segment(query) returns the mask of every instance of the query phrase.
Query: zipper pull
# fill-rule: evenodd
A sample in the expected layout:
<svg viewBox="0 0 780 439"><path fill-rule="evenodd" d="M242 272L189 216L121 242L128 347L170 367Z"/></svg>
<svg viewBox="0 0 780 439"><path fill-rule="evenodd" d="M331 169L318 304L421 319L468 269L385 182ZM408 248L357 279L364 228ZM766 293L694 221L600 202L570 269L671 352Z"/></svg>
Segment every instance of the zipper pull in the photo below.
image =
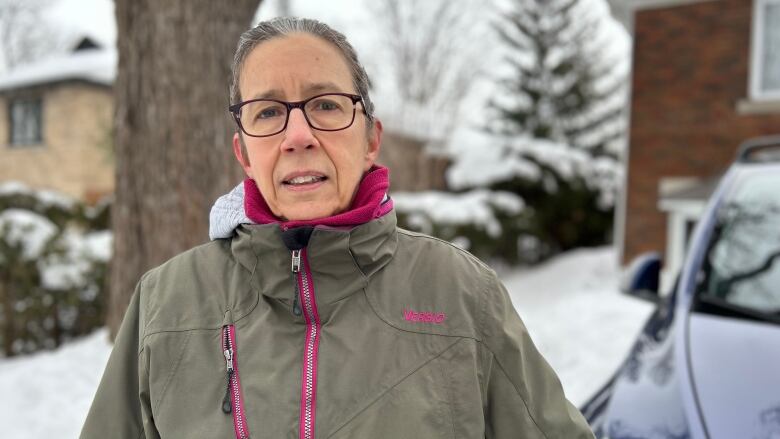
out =
<svg viewBox="0 0 780 439"><path fill-rule="evenodd" d="M233 352L232 348L229 348L224 350L223 355L225 356L226 362L226 369L228 373L232 373L233 372L233 368L232 361Z"/></svg>
<svg viewBox="0 0 780 439"><path fill-rule="evenodd" d="M302 313L302 311L299 304L298 295L298 289L297 280L293 278L294 286L295 284L295 289L293 305L293 312L295 316L300 316Z"/></svg>
<svg viewBox="0 0 780 439"><path fill-rule="evenodd" d="M292 272L297 274L300 270L301 260L301 250L299 249L297 250L292 250Z"/></svg>
<svg viewBox="0 0 780 439"><path fill-rule="evenodd" d="M226 361L226 393L223 400L222 409L225 414L229 414L232 410L231 391L231 382L234 371L233 366L233 350L230 344L230 338L229 327L226 326L224 332L224 339L223 346L226 348L222 351Z"/></svg>
<svg viewBox="0 0 780 439"><path fill-rule="evenodd" d="M225 396L223 400L222 409L225 414L230 414L232 410L231 391L231 381L233 372L232 367L227 373L227 383L226 392Z"/></svg>
<svg viewBox="0 0 780 439"><path fill-rule="evenodd" d="M293 273L292 280L295 287L293 306L293 312L295 316L300 316L302 313L299 303L298 296L298 287L297 280L295 274L300 272L301 260L301 250L300 249L296 250L292 250L292 264L291 268Z"/></svg>

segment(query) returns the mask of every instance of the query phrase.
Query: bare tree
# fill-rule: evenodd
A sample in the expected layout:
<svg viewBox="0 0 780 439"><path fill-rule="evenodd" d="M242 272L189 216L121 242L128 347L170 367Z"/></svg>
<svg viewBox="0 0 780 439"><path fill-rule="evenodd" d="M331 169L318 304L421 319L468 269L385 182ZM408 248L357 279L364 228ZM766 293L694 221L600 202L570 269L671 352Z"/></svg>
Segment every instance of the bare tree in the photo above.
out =
<svg viewBox="0 0 780 439"><path fill-rule="evenodd" d="M207 240L208 211L215 198L244 178L231 153L230 141L234 128L227 113L230 64L239 36L250 24L260 0L235 0L228 4L206 0L151 1L147 0L116 0L119 60L115 92L116 198L112 213L112 224L115 236L111 273L108 321L112 334L116 333L136 283L143 272L176 254Z"/></svg>
<svg viewBox="0 0 780 439"><path fill-rule="evenodd" d="M9 70L20 64L31 62L52 51L56 46L56 35L50 26L42 25L41 20L42 12L49 4L50 0L0 0L0 44L1 66Z"/></svg>
<svg viewBox="0 0 780 439"><path fill-rule="evenodd" d="M400 130L417 137L446 143L455 124L459 122L461 108L468 96L476 79L481 75L482 58L480 54L485 49L484 36L488 31L486 24L483 20L486 16L484 3L473 0L459 1L435 0L420 2L411 0L383 0L373 4L374 14L383 35L389 61L381 65L391 71L395 90L399 100L388 120Z"/></svg>

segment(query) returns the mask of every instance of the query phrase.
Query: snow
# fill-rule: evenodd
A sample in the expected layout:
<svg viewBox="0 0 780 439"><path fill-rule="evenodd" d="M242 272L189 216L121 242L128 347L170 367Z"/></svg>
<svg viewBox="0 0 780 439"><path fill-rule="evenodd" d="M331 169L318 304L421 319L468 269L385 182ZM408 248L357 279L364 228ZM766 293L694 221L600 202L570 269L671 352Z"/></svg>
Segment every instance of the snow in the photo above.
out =
<svg viewBox="0 0 780 439"><path fill-rule="evenodd" d="M72 209L76 202L70 197L55 191L32 189L23 183L16 181L7 181L0 184L0 197L10 197L20 195L35 197L44 207L58 207L67 210Z"/></svg>
<svg viewBox="0 0 780 439"><path fill-rule="evenodd" d="M108 231L93 232L87 234L74 230L69 230L64 233L59 242L64 248L63 254L54 253L45 258L38 260L38 266L41 277L41 283L45 288L55 290L65 290L82 286L86 283L85 277L91 269L93 262L108 262L112 249L112 233Z"/></svg>
<svg viewBox="0 0 780 439"><path fill-rule="evenodd" d="M82 37L87 36L105 47L113 47L116 43L116 24L113 0L54 0L46 12L45 17L49 23L55 23L65 37L72 36Z"/></svg>
<svg viewBox="0 0 780 439"><path fill-rule="evenodd" d="M650 311L650 304L617 294L618 274L615 251L611 248L578 250L562 255L537 268L509 271L502 276L514 304L529 330L537 346L558 374L568 398L578 407L608 379L621 363ZM66 438L77 437L107 361L111 349L104 329L89 336L67 344L54 351L0 361L0 421L2 437L7 439Z"/></svg>
<svg viewBox="0 0 780 439"><path fill-rule="evenodd" d="M487 190L474 190L469 192L458 194L448 192L428 191L409 193L396 193L392 196L395 209L399 211L410 215L410 222L426 231L430 228L430 223L456 225L474 224L485 229L490 236L497 237L501 234L501 225L494 215L494 210L499 209L511 215L519 214L524 206L523 200L513 193Z"/></svg>
<svg viewBox="0 0 780 439"><path fill-rule="evenodd" d="M0 238L10 245L19 245L22 250L22 258L28 261L35 261L41 278L41 286L53 290L65 290L82 287L86 282L86 278L95 262L107 263L112 253L112 232L106 231L86 232L80 228L70 227L60 235L58 226L44 216L26 209L9 208L0 211ZM72 210L77 203L74 199L54 191L34 190L21 183L15 182L0 183L0 197L27 196L34 198L38 206L49 207L55 206L68 210Z"/></svg>
<svg viewBox="0 0 780 439"><path fill-rule="evenodd" d="M530 157L539 163L553 170L563 178L582 177L591 188L598 189L601 197L600 202L602 206L614 206L616 193L622 180L623 170L620 162L608 157L592 157L584 151L576 149L562 143L541 139L473 133L462 138L459 145L453 146L454 156L458 158L447 171L447 180L454 190L476 187L483 187L515 177L536 181L542 177L542 171L538 165L525 157ZM548 192L554 192L556 188L550 187Z"/></svg>
<svg viewBox="0 0 780 439"><path fill-rule="evenodd" d="M113 244L113 233L107 230L90 233L86 234L82 243L84 255L92 260L99 261L108 262L112 254Z"/></svg>
<svg viewBox="0 0 780 439"><path fill-rule="evenodd" d="M30 356L0 360L0 435L5 439L74 438L78 436L110 353L107 330L101 329L86 337L69 343L54 351L38 353Z"/></svg>
<svg viewBox="0 0 780 439"><path fill-rule="evenodd" d="M515 306L539 349L559 375L568 399L579 407L611 377L624 358L652 309L650 304L618 293L619 273L614 249L609 248L575 250L558 257L535 269L508 273L503 279Z"/></svg>
<svg viewBox="0 0 780 439"><path fill-rule="evenodd" d="M549 167L566 179L576 176L588 176L602 172L619 172L620 168L619 164L613 160L594 160L588 153L573 148L565 144L544 139L514 136L484 135L474 134L472 142L489 141L493 144L478 148L464 142L463 148L456 155L460 158L448 171L448 182L455 188L459 189L467 187L484 186L516 176L532 179L538 179L542 174L537 165L521 156L526 155Z"/></svg>
<svg viewBox="0 0 780 439"><path fill-rule="evenodd" d="M64 80L80 79L101 84L112 85L116 75L117 59L116 51L112 49L87 49L82 51L63 53L55 56L47 57L39 61L28 64L22 65L0 77L0 90L4 90Z"/></svg>
<svg viewBox="0 0 780 439"><path fill-rule="evenodd" d="M76 204L74 199L56 191L44 190L38 190L34 192L37 199L46 206L59 207L66 210L72 209Z"/></svg>
<svg viewBox="0 0 780 439"><path fill-rule="evenodd" d="M11 208L0 211L0 239L4 239L9 245L21 245L22 251L22 257L27 260L35 260L40 256L46 245L57 234L57 227L47 218L27 210Z"/></svg>
<svg viewBox="0 0 780 439"><path fill-rule="evenodd" d="M22 183L17 181L9 181L0 184L0 195L9 195L22 194L26 195L32 193L31 189Z"/></svg>

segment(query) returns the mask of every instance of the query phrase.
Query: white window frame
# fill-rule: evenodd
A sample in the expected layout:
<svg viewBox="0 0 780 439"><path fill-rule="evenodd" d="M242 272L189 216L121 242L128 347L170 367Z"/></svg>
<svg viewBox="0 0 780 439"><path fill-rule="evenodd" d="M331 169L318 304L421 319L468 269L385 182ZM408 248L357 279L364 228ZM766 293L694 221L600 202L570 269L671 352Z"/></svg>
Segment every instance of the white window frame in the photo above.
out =
<svg viewBox="0 0 780 439"><path fill-rule="evenodd" d="M768 5L776 4L780 5L780 0L753 0L752 27L751 50L751 57L749 79L749 91L750 99L754 101L780 100L780 88L772 91L762 91L760 87L761 81L761 74L763 70L763 59L762 55L764 47L764 42L762 37L764 29L764 8Z"/></svg>

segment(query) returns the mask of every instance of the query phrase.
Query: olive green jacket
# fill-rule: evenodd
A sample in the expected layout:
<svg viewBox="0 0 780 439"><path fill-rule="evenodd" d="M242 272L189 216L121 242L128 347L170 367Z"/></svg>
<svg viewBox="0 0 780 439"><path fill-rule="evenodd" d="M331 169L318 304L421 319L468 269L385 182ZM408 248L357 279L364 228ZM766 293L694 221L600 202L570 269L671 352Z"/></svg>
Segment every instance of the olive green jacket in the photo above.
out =
<svg viewBox="0 0 780 439"><path fill-rule="evenodd" d="M441 240L397 228L394 212L350 230L316 227L302 252L292 252L284 245L279 225L246 225L238 227L231 239L219 239L186 252L145 274L137 286L81 435L81 439L222 438L559 438L574 439L594 437L580 413L566 400L558 378L534 346L507 293L493 271L471 255Z"/></svg>

